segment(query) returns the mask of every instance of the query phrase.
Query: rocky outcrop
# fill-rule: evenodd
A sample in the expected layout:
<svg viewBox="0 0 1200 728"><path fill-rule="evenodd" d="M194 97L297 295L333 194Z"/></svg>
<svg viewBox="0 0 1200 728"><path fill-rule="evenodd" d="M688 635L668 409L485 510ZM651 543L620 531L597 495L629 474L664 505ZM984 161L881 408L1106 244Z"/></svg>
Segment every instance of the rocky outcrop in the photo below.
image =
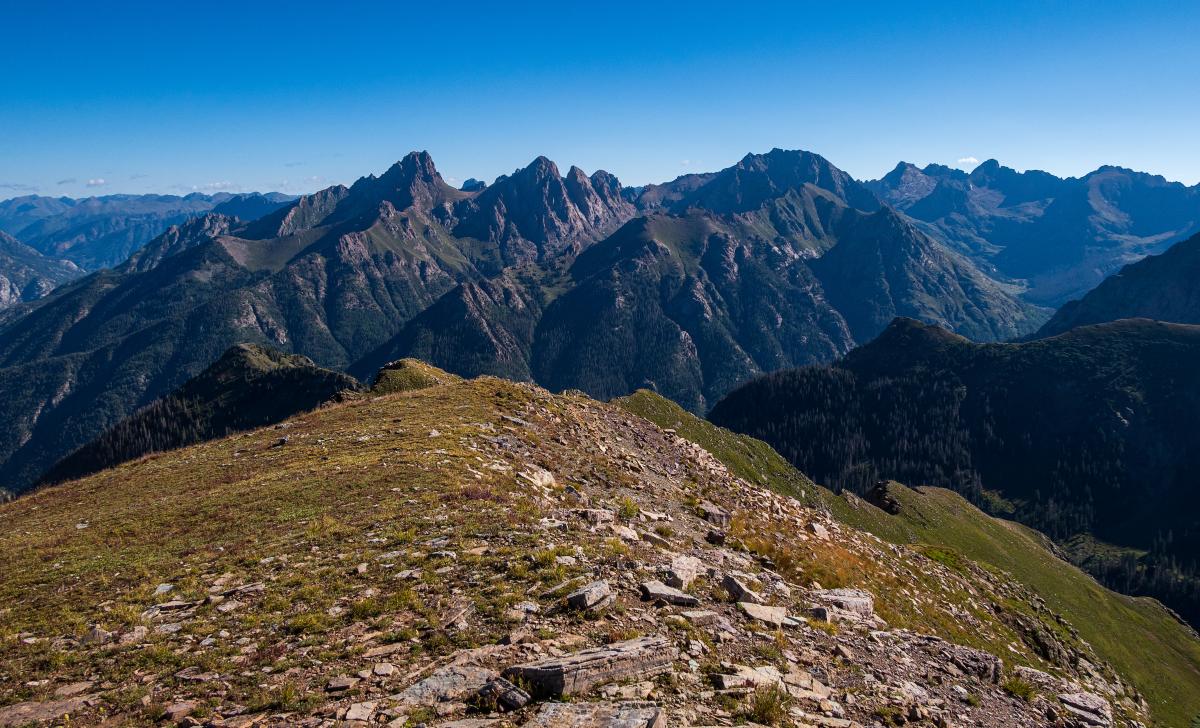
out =
<svg viewBox="0 0 1200 728"><path fill-rule="evenodd" d="M508 679L529 685L533 694L539 696L563 697L582 694L600 685L635 677L642 679L668 671L678 652L670 641L662 637L644 637L595 648L586 649L565 657L549 659L510 667L502 673Z"/></svg>

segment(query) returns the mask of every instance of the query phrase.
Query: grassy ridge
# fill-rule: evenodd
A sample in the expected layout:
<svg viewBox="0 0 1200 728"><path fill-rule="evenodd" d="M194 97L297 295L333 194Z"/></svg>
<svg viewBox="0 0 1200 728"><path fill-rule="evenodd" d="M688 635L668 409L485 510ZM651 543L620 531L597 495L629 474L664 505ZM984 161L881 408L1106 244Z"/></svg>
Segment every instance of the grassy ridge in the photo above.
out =
<svg viewBox="0 0 1200 728"><path fill-rule="evenodd" d="M1050 608L1066 617L1078 630L1081 637L1141 691L1162 725L1183 726L1200 713L1200 638L1155 600L1129 597L1112 592L1049 550L1047 538L1029 528L988 516L951 491L938 488L913 489L890 483L887 490L901 506L895 516L853 496L847 499L813 484L762 441L712 425L653 393L644 391L616 401L619 405L702 446L741 477L800 497L810 505L827 508L838 520L896 544L918 544L930 557L952 566L965 557L987 567L1003 570L1038 593Z"/></svg>

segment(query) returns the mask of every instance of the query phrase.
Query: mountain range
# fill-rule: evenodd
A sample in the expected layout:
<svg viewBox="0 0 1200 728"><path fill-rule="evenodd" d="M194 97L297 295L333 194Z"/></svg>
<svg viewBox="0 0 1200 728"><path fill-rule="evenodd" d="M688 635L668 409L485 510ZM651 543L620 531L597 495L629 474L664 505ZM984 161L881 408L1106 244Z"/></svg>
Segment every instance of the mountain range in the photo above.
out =
<svg viewBox="0 0 1200 728"><path fill-rule="evenodd" d="M0 436L0 486L20 492L57 461L136 410L185 383L237 343L269 345L367 380L388 361L416 357L463 376L493 374L608 398L650 388L700 413L739 384L765 372L832 361L879 334L896 315L920 319L982 342L1033 335L1052 313L1031 300L1027 280L998 271L1005 227L994 220L1019 208L1030 221L1064 215L1044 195L1079 185L1038 173L1017 173L988 162L970 176L944 169L902 169L878 182L860 183L816 153L778 150L746 157L728 169L638 188L623 187L611 174L570 168L565 175L545 157L492 182L458 190L445 182L427 153L411 153L384 172L285 202L275 197L169 198L171 204L212 205L212 210L179 222L117 264L59 288L50 296L0 312L0 398L9 403L13 425ZM967 206L979 235L995 233L993 242L971 247L923 210L940 184L992 202ZM1185 208L1191 190L1134 174L1128 200L1174 194ZM1083 248L1107 245L1088 224L1090 206L1078 223ZM1139 232L1155 224L1131 201ZM100 198L63 209L117 204ZM1182 228L1181 212L1159 225ZM43 215L41 229L66 227ZM27 208L22 231L37 228ZM261 206L282 205L256 218Z"/></svg>
<svg viewBox="0 0 1200 728"><path fill-rule="evenodd" d="M903 162L881 179L866 184L885 202L932 229L945 244L966 254L984 270L1025 285L1024 299L1040 305L1057 306L1088 291L1116 270L1148 254L1157 253L1200 230L1200 185L1188 187L1157 176L1107 165L1079 178L1062 178L1036 170L1021 172L1000 165L996 160L987 160L969 173L934 164L921 168Z"/></svg>
<svg viewBox="0 0 1200 728"><path fill-rule="evenodd" d="M266 344L309 357L320 366L352 371L365 379L388 360L416 356L464 375L501 374L610 397L648 385L700 412L738 382L764 371L830 360L877 333L894 314L916 316L993 340L1034 331L1046 315L877 200L872 192L816 154L775 150L700 180L690 176L634 195L605 172L560 171L544 157L471 193L446 185L427 153L412 153L381 174L309 195L251 222L211 212L173 227L113 269L99 271L8 317L0 327L0 396L11 404L14 425L0 440L0 479L12 489L21 489L62 456L200 371L235 343Z"/></svg>
<svg viewBox="0 0 1200 728"><path fill-rule="evenodd" d="M979 505L1026 523L1053 537L1079 562L1116 589L1158 597L1194 623L1200 619L1200 519L1195 475L1200 465L1200 327L1135 319L1079 327L1056 336L1018 344L978 344L934 326L899 318L880 336L832 365L776 373L743 385L717 404L709 416L716 423L765 440L817 482L863 494L881 480L953 488Z"/></svg>
<svg viewBox="0 0 1200 728"><path fill-rule="evenodd" d="M85 271L118 265L137 249L162 233L169 227L206 212L215 212L250 220L266 214L291 201L294 197L279 193L213 194L192 193L185 196L150 194L141 195L121 194L79 199L28 195L0 201L0 229L48 257L70 261Z"/></svg>

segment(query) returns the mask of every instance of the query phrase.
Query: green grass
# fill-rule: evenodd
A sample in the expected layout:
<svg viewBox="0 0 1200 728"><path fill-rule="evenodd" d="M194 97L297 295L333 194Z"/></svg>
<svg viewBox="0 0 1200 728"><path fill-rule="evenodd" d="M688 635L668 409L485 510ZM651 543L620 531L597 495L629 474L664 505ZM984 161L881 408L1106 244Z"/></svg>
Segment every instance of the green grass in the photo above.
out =
<svg viewBox="0 0 1200 728"><path fill-rule="evenodd" d="M459 381L460 378L423 362L413 359L403 359L392 363L379 371L371 389L371 394L380 395L419 390L429 387Z"/></svg>

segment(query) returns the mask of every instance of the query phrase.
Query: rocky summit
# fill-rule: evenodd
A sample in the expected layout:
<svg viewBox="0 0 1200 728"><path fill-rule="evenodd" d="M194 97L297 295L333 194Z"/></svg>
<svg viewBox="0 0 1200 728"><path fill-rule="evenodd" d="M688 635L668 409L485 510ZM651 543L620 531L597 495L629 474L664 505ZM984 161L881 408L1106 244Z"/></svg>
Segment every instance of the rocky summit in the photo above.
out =
<svg viewBox="0 0 1200 728"><path fill-rule="evenodd" d="M386 378L390 393L360 394L275 425L128 462L67 484L41 489L0 508L0 724L275 726L530 726L535 728L760 725L791 726L1145 726L1153 719L1141 692L1083 640L1069 621L1005 572L891 543L850 525L820 504L832 496L792 471L789 488L711 444L712 450L631 412L629 407L491 378L463 380L403 362Z"/></svg>

